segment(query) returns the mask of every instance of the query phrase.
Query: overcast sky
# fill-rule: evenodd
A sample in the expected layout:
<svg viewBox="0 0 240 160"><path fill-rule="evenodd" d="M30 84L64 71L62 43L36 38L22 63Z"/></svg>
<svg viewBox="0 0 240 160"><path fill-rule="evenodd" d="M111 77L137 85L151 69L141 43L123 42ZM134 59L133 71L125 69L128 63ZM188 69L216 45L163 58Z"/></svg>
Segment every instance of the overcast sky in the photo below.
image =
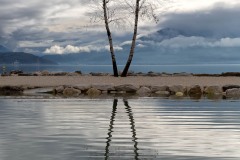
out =
<svg viewBox="0 0 240 160"><path fill-rule="evenodd" d="M92 9L93 6L89 4L89 0L33 0L29 1L25 0L0 0L0 44L1 44L15 51L23 51L32 53L59 54L74 52L74 53L107 50L107 38L102 25L90 23L88 14ZM186 33L186 35L171 38L157 44L166 47L190 47L194 46L211 47L240 47L240 23L239 19L240 11L240 0L172 0L171 3L165 3L158 11L160 22L157 24L148 21L141 22L139 35L146 35L158 30L165 28L172 28ZM120 29L119 28L112 31L114 32L116 49L121 51L121 44L127 43L131 35L128 28ZM147 44L139 44L140 48Z"/></svg>

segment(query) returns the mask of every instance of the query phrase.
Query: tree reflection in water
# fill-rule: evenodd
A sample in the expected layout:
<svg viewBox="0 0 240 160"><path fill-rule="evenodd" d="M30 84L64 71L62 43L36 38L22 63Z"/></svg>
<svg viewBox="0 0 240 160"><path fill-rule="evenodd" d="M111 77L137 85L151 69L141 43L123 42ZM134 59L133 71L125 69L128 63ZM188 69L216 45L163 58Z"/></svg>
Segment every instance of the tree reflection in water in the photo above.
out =
<svg viewBox="0 0 240 160"><path fill-rule="evenodd" d="M131 107L129 105L127 100L123 100L126 111L126 112L128 115L130 123L132 135L132 140L134 143L134 159L137 160L139 159L138 148L137 136L135 127L135 123ZM108 131L108 135L106 144L105 153L105 160L109 159L110 158L109 155L110 151L109 153L110 144L112 140L112 135L114 127L114 123L117 112L117 109L118 99L114 99L113 104L112 114L110 119L110 123Z"/></svg>

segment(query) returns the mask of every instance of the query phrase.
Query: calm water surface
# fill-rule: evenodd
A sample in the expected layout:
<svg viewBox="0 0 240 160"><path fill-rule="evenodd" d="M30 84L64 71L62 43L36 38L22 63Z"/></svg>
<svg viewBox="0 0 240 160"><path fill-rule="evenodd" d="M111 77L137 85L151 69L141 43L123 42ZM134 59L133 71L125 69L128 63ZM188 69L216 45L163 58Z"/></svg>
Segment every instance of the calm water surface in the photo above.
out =
<svg viewBox="0 0 240 160"><path fill-rule="evenodd" d="M229 159L240 160L240 101L221 100L217 101L205 100L195 101L186 99L182 100L158 99L149 98L124 100L122 99L93 100L89 99L15 99L2 97L0 100L0 160L70 160L93 159L192 159L200 160L201 159L212 159L216 160Z"/></svg>

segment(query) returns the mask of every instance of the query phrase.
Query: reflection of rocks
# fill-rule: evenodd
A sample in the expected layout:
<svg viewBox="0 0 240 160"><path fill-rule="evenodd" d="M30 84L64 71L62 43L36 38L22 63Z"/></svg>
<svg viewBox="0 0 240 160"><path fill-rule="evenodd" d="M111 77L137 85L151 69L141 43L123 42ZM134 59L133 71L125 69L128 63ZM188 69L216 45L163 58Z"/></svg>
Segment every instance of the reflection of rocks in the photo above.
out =
<svg viewBox="0 0 240 160"><path fill-rule="evenodd" d="M0 88L0 94L3 95L17 95L22 94L24 90L23 87L15 86L3 86L1 87Z"/></svg>
<svg viewBox="0 0 240 160"><path fill-rule="evenodd" d="M73 88L65 88L63 92L63 95L66 96L77 96L81 94L81 91Z"/></svg>
<svg viewBox="0 0 240 160"><path fill-rule="evenodd" d="M124 84L126 85L121 85L115 86L115 89L118 91L135 92L139 89L139 87L129 84Z"/></svg>
<svg viewBox="0 0 240 160"><path fill-rule="evenodd" d="M226 90L226 96L229 98L233 97L232 98L238 97L236 98L239 98L240 96L240 88L232 88L234 89L230 89Z"/></svg>

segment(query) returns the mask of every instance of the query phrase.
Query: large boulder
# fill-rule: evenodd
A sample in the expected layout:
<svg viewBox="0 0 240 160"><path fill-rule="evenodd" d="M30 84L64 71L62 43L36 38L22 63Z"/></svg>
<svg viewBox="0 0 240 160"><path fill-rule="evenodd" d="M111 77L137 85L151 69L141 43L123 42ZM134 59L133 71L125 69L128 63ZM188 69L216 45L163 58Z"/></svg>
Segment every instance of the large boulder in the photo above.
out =
<svg viewBox="0 0 240 160"><path fill-rule="evenodd" d="M63 92L64 97L65 96L70 96L68 97L73 96L77 96L81 94L81 91L77 89L73 88L72 88L68 87L70 88L65 88Z"/></svg>
<svg viewBox="0 0 240 160"><path fill-rule="evenodd" d="M226 90L226 96L230 98L233 97L238 97L239 99L240 95L240 88L232 88L234 89L230 89Z"/></svg>
<svg viewBox="0 0 240 160"><path fill-rule="evenodd" d="M115 88L113 84L92 84L92 88L95 88L101 91L111 91L115 90Z"/></svg>
<svg viewBox="0 0 240 160"><path fill-rule="evenodd" d="M101 91L95 88L91 88L86 92L89 96L94 97L92 96L97 96L101 94Z"/></svg>
<svg viewBox="0 0 240 160"><path fill-rule="evenodd" d="M160 91L168 91L169 89L169 87L167 86L152 86L150 87L152 92L154 93Z"/></svg>
<svg viewBox="0 0 240 160"><path fill-rule="evenodd" d="M123 91L128 92L132 92L132 93L137 91L139 88L138 86L135 86L131 84L123 84L125 85L121 85L115 86L116 91Z"/></svg>
<svg viewBox="0 0 240 160"><path fill-rule="evenodd" d="M224 92L229 89L238 88L240 88L240 86L238 85L226 85L222 87Z"/></svg>
<svg viewBox="0 0 240 160"><path fill-rule="evenodd" d="M222 94L223 93L222 88L223 87L217 86L208 86L204 88L204 93L208 94L219 95L217 94Z"/></svg>
<svg viewBox="0 0 240 160"><path fill-rule="evenodd" d="M187 91L186 87L185 87L181 85L173 85L175 86L171 86L170 85L169 90L171 94L177 94L175 93L179 92L185 93Z"/></svg>
<svg viewBox="0 0 240 160"><path fill-rule="evenodd" d="M188 93L190 96L201 95L202 95L202 90L200 86L198 85L193 85L195 86L191 86L189 89Z"/></svg>
<svg viewBox="0 0 240 160"><path fill-rule="evenodd" d="M0 87L0 95L18 95L23 93L24 89L23 87L17 86L4 86Z"/></svg>
<svg viewBox="0 0 240 160"><path fill-rule="evenodd" d="M137 94L141 96L149 96L151 93L151 89L147 87L141 87L141 88L137 90Z"/></svg>

